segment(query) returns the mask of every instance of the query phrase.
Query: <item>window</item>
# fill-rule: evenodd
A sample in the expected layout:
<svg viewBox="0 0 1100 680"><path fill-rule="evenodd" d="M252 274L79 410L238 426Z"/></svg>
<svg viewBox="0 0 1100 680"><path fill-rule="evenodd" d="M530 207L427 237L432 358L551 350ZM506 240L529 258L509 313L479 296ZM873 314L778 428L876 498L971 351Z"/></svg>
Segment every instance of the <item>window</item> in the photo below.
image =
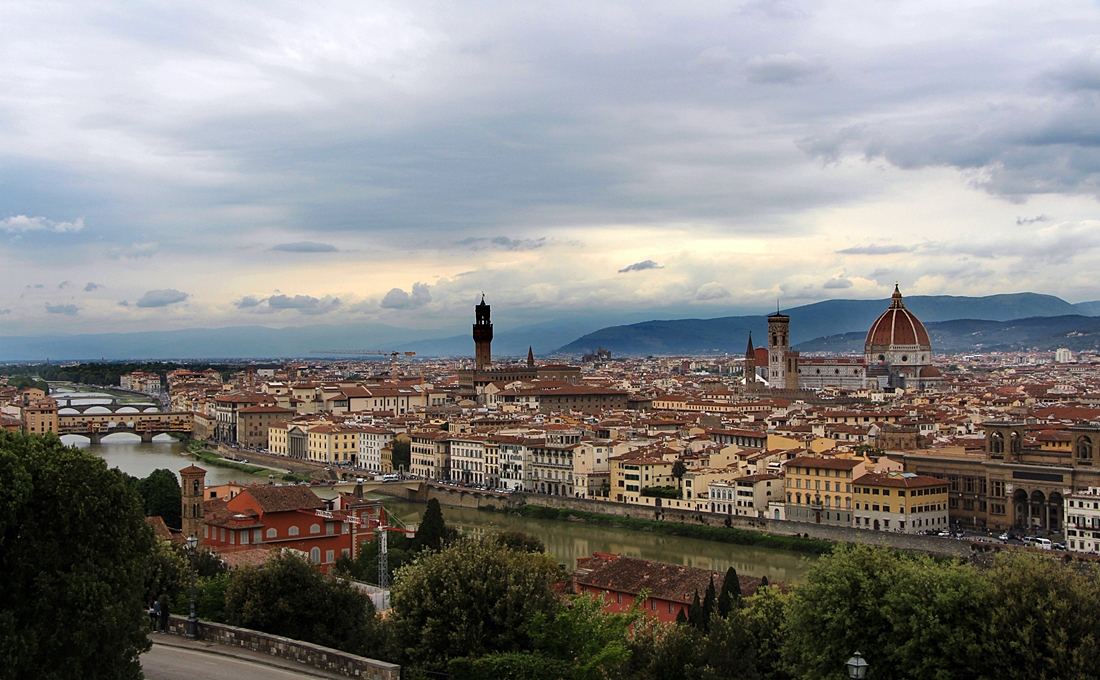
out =
<svg viewBox="0 0 1100 680"><path fill-rule="evenodd" d="M296 525L292 525L289 529L288 531L288 535L291 536L298 536L299 534L299 529Z"/></svg>
<svg viewBox="0 0 1100 680"><path fill-rule="evenodd" d="M244 545L249 543L249 530L242 530L240 533L240 544Z"/></svg>
<svg viewBox="0 0 1100 680"><path fill-rule="evenodd" d="M310 560L315 564L320 564L320 549L317 547L313 547L310 552Z"/></svg>
<svg viewBox="0 0 1100 680"><path fill-rule="evenodd" d="M319 524L312 524L310 527L310 533L313 534L320 534L321 530L321 529Z"/></svg>
<svg viewBox="0 0 1100 680"><path fill-rule="evenodd" d="M334 562L334 550L326 550L325 563L330 563Z"/></svg>
<svg viewBox="0 0 1100 680"><path fill-rule="evenodd" d="M616 602L619 604L623 603L622 602L622 594L620 593L616 593Z"/></svg>

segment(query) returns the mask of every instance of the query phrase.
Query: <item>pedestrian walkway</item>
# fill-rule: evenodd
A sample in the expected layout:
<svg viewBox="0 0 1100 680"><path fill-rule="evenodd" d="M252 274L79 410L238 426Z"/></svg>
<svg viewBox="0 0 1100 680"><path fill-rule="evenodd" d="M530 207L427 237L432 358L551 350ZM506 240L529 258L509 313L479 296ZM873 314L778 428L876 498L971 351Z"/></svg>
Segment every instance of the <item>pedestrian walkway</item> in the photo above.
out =
<svg viewBox="0 0 1100 680"><path fill-rule="evenodd" d="M228 646L201 640L192 640L173 634L153 633L148 636L154 645L174 648L231 658L246 663L263 665L299 676L321 678L332 680L346 680L346 676L332 673L300 663L247 649ZM264 677L262 673L256 677ZM282 673L277 677L283 677Z"/></svg>

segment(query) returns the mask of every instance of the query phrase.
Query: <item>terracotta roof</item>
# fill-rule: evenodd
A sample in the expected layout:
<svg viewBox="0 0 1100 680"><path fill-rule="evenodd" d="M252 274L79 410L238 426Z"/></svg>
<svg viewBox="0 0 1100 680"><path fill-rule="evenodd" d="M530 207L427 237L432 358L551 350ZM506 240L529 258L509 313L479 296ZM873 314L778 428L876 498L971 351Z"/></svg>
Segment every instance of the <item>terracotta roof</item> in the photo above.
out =
<svg viewBox="0 0 1100 680"><path fill-rule="evenodd" d="M716 591L720 591L725 577L723 572L601 553L596 553L591 557L578 559L578 568L574 575L574 580L577 584L634 594L646 590L655 598L685 604L692 603L696 591L703 598L712 578ZM739 574L742 595L747 597L755 594L760 578Z"/></svg>
<svg viewBox="0 0 1100 680"><path fill-rule="evenodd" d="M904 307L901 294L896 286L892 299L891 305L872 325L866 338L865 347L868 352L874 348L885 348L893 345L912 346L918 346L930 349L930 339L924 326L917 317Z"/></svg>
<svg viewBox="0 0 1100 680"><path fill-rule="evenodd" d="M302 509L324 509L325 505L315 493L307 486L287 486L257 485L246 488L242 492L250 495L256 502L264 513L281 512Z"/></svg>

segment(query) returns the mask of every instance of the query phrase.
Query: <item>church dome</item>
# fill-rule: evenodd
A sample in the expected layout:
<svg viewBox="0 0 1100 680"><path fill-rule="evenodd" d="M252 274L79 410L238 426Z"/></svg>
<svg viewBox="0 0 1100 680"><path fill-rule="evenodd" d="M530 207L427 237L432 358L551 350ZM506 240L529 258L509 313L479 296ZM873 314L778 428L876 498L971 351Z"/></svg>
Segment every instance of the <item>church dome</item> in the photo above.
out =
<svg viewBox="0 0 1100 680"><path fill-rule="evenodd" d="M918 318L905 308L899 288L895 286L890 307L872 324L867 336L865 346L868 353L886 351L893 347L918 349L930 351L931 347L929 336L924 326Z"/></svg>

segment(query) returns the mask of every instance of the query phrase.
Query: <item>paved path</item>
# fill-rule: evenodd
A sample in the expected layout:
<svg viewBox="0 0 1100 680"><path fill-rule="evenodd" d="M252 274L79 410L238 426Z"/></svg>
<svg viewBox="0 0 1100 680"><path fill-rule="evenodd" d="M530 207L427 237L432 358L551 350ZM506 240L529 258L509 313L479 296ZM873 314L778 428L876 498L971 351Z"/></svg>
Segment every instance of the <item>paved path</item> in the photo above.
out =
<svg viewBox="0 0 1100 680"><path fill-rule="evenodd" d="M153 648L141 657L143 671L147 680L300 680L308 678L338 679L344 677L308 667L293 661L283 660L264 654L205 642L191 641L173 636L153 635Z"/></svg>

